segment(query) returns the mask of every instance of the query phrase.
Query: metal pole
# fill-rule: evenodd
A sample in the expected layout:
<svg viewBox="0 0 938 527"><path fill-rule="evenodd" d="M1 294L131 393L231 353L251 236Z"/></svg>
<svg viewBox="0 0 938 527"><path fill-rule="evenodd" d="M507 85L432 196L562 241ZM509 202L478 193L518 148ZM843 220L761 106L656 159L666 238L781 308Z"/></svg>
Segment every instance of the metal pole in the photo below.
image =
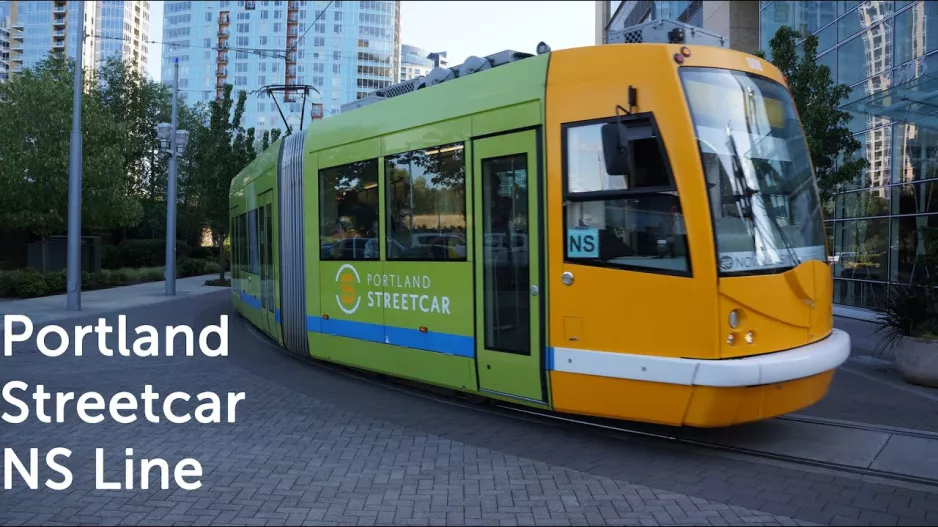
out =
<svg viewBox="0 0 938 527"><path fill-rule="evenodd" d="M76 32L76 55L74 76L72 129L70 137L68 205L67 240L67 310L72 311L81 311L81 219L82 153L81 110L82 105L84 20L84 2L78 2L78 17Z"/></svg>
<svg viewBox="0 0 938 527"><path fill-rule="evenodd" d="M176 205L177 193L176 189L177 177L177 143L176 139L177 121L178 72L179 72L178 56L174 60L174 79L172 101L172 117L171 126L169 172L167 196L166 248L166 260L165 269L166 275L165 294L173 297L176 293L176 277L175 273L176 255Z"/></svg>

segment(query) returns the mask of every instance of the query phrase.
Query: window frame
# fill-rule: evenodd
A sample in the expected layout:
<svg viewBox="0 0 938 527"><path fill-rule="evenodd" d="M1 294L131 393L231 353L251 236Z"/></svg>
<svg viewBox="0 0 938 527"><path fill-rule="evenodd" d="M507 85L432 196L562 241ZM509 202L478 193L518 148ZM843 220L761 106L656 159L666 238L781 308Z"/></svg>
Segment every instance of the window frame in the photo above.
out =
<svg viewBox="0 0 938 527"><path fill-rule="evenodd" d="M604 202L619 199L630 199L667 194L677 199L682 218L686 226L687 221L680 193L677 187L671 160L653 112L642 112L619 117L613 116L561 123L560 129L562 177L562 231L563 263L568 264L687 278L694 278L690 244L687 244L687 253L685 257L687 264L687 270L676 270L584 259L571 259L568 254L568 208L571 204L578 203ZM569 189L569 173L568 132L573 129L616 122L619 118L629 131L646 127L649 133L638 135L629 139L654 139L663 161L667 185L661 186L577 192L571 193Z"/></svg>
<svg viewBox="0 0 938 527"><path fill-rule="evenodd" d="M384 212L381 219L385 234L383 242L384 257L383 261L390 262L424 262L443 263L447 262L464 263L468 261L469 249L471 244L470 235L470 193L472 189L470 182L470 159L467 155L469 149L465 140L456 141L388 154L380 157L384 171L384 185L385 189ZM388 162L399 156L411 153L435 149L441 149L457 146L462 147L463 163L464 209L463 216L466 226L465 234L466 240L465 255L457 258L438 259L424 258L392 258L389 243L391 239L390 226L391 201L392 195L388 169ZM411 195L413 194L413 174L411 173L410 185Z"/></svg>
<svg viewBox="0 0 938 527"><path fill-rule="evenodd" d="M381 172L382 168L382 156L364 158L328 166L318 167L316 173L318 181L317 190L318 196L317 233L320 262L378 262L383 261L381 252L382 246L380 239L382 230L382 204L380 199L382 182ZM323 244L322 240L323 236L322 231L325 222L323 222L325 181L322 172L332 170L340 169L359 163L375 163L375 190L378 194L375 213L378 221L378 231L377 235L378 247L377 255L374 259L364 258L347 258L343 257L331 258L322 258L322 252ZM363 239L361 238L343 238L347 239Z"/></svg>

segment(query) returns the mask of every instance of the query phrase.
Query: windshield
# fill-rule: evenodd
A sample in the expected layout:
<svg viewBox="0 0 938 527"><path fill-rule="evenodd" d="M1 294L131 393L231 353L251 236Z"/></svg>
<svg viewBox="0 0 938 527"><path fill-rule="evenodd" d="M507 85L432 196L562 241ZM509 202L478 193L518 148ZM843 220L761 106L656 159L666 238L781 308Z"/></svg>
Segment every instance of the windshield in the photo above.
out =
<svg viewBox="0 0 938 527"><path fill-rule="evenodd" d="M680 71L694 125L704 169L714 226L720 273L733 275L784 271L808 260L827 261L822 220L807 144L789 93L782 85L763 77L725 69L683 67Z"/></svg>

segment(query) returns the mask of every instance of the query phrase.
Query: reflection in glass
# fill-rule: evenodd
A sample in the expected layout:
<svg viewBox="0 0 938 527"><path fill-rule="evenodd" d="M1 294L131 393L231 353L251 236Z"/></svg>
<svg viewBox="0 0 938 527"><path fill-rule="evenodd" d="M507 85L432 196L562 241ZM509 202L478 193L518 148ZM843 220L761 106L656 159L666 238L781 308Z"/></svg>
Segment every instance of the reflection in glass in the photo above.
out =
<svg viewBox="0 0 938 527"><path fill-rule="evenodd" d="M889 225L889 218L879 218L835 222L834 259L834 276L859 279L884 281L888 279Z"/></svg>
<svg viewBox="0 0 938 527"><path fill-rule="evenodd" d="M868 309L877 309L885 298L886 288L885 284L861 281L843 280L834 279L834 303Z"/></svg>
<svg viewBox="0 0 938 527"><path fill-rule="evenodd" d="M529 228L528 221L528 162L526 153L482 160L482 249L483 267L485 348L526 355L530 354L530 269L528 247Z"/></svg>
<svg viewBox="0 0 938 527"><path fill-rule="evenodd" d="M639 268L645 268L676 272L687 272L689 268L687 241L683 216L677 196L673 193L662 192L633 198L585 202L573 202L567 205L566 223L568 232L580 228L598 229L598 258L571 257L571 261L581 262L585 260Z"/></svg>
<svg viewBox="0 0 938 527"><path fill-rule="evenodd" d="M377 160L373 159L326 169L319 171L320 185L320 258L324 260L377 260L379 256L378 239L379 232L378 199L378 169Z"/></svg>
<svg viewBox="0 0 938 527"><path fill-rule="evenodd" d="M892 161L890 154L892 142L892 125L875 127L855 137L861 143L861 149L853 154L851 158L865 157L869 165L858 175L857 181L844 183L844 189L849 190L863 189L882 186L889 184Z"/></svg>
<svg viewBox="0 0 938 527"><path fill-rule="evenodd" d="M897 183L902 183L928 179L938 178L938 130L907 124L898 124L895 126L896 132L896 147L893 152L896 159L896 168L893 180Z"/></svg>
<svg viewBox="0 0 938 527"><path fill-rule="evenodd" d="M686 92L704 167L722 272L783 271L809 260L827 261L820 205L806 141L788 90L767 78L729 70L684 67L680 73Z"/></svg>
<svg viewBox="0 0 938 527"><path fill-rule="evenodd" d="M387 212L387 258L395 260L466 260L466 180L464 146L460 143L388 156L385 161L385 175L387 182L388 207Z"/></svg>
<svg viewBox="0 0 938 527"><path fill-rule="evenodd" d="M905 214L938 213L938 181L933 181L929 182L909 184L893 187L893 206L892 210L893 214Z"/></svg>
<svg viewBox="0 0 938 527"><path fill-rule="evenodd" d="M896 35L895 40L895 62L900 65L914 58L919 58L938 47L938 2L930 1L915 1L911 8L895 16Z"/></svg>
<svg viewBox="0 0 938 527"><path fill-rule="evenodd" d="M917 216L905 216L892 219L893 223L892 228L894 239L894 260L892 280L907 283L916 282L921 283L927 272L923 260L928 249L924 229L938 229L938 215L919 215Z"/></svg>
<svg viewBox="0 0 938 527"><path fill-rule="evenodd" d="M885 187L845 193L838 196L837 201L836 218L840 219L888 215L890 211L890 188Z"/></svg>

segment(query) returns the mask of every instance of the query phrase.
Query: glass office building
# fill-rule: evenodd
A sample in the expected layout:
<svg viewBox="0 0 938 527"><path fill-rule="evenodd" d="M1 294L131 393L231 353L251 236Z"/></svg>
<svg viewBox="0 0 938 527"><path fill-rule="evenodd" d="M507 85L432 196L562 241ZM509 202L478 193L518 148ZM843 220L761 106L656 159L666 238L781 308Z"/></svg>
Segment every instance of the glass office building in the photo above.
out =
<svg viewBox="0 0 938 527"><path fill-rule="evenodd" d="M938 227L938 123L908 104L892 104L892 109L883 109L897 99L882 97L905 92L911 99L925 100L936 87L932 77L938 76L938 2L922 1L764 1L760 2L760 47L768 52L770 39L783 24L819 38L818 61L829 66L836 82L848 85L853 89L843 108L855 111L862 102L871 111L853 112L850 127L862 145L861 154L869 161L869 168L826 208L828 237L832 252L835 304L873 309L883 300L890 282L908 282L924 269L916 263L925 252L925 241L919 231L923 226Z"/></svg>
<svg viewBox="0 0 938 527"><path fill-rule="evenodd" d="M339 113L341 106L398 81L400 72L400 6L398 1L305 1L263 0L253 1L216 0L212 1L165 1L164 6L162 83L172 84L174 59L179 59L179 93L191 103L216 99L225 83L232 84L235 99L241 89L248 93L242 124L245 128L255 126L257 138L271 128L285 129L280 109L295 130L298 126L303 107L301 94L284 101L284 93L275 93L280 110L271 98L256 91L263 86L288 84L310 85L319 93L311 92L306 104L306 112L310 112L310 102L321 104L325 117ZM308 125L311 116L307 113L303 121Z"/></svg>

